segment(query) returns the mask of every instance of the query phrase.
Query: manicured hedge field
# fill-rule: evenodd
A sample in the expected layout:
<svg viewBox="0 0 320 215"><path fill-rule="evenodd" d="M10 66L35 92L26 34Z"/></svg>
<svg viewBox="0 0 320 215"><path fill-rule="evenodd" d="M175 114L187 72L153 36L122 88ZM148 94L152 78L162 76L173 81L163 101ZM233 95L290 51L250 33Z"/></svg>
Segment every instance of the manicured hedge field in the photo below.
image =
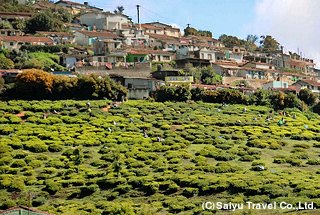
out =
<svg viewBox="0 0 320 215"><path fill-rule="evenodd" d="M218 211L203 211L201 205L205 201L215 201L239 203L249 201L260 203L279 202L283 201L294 204L303 201L313 201L316 206L320 208L320 187L319 183L320 125L318 115L293 109L284 110L291 115L284 117L286 123L280 127L277 123L283 116L263 106L246 106L247 112L243 112L245 105L230 105L222 108L221 104L195 103L191 104L166 102L162 103L146 101L130 101L114 106L107 100L85 101L65 100L61 101L9 101L0 103L0 208L4 209L17 205L28 205L29 191L32 196L31 204L38 209L58 214L208 214ZM258 212L267 214L280 212L275 210ZM274 120L266 121L267 115L271 115ZM291 117L295 112L296 120ZM86 105L90 102L90 111ZM244 213L251 213L245 208Z"/></svg>

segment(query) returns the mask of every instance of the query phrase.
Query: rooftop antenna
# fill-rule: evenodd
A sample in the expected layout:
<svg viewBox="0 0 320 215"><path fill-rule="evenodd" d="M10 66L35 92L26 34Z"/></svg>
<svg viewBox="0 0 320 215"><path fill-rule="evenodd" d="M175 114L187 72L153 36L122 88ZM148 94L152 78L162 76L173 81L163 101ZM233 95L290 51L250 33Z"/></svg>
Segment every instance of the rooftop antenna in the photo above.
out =
<svg viewBox="0 0 320 215"><path fill-rule="evenodd" d="M140 5L136 5L137 9L138 21L138 25L140 23L140 19L139 15L140 9L139 11Z"/></svg>

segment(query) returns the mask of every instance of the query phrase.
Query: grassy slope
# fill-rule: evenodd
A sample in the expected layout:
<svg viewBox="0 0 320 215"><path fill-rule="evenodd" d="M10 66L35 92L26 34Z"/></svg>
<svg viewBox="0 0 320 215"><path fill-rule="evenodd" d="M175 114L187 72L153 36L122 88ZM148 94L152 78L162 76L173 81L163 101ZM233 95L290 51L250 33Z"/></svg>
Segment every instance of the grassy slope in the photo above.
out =
<svg viewBox="0 0 320 215"><path fill-rule="evenodd" d="M201 203L205 201L239 202L252 201L259 203L286 201L292 203L300 201L314 201L320 207L317 165L306 165L308 159L319 159L319 149L312 146L319 138L319 120L313 116L296 111L297 119L286 117L286 125L280 128L276 122L282 117L277 113L273 113L275 121L265 122L266 115L270 110L265 107L247 107L248 113L243 113L244 106L236 105L222 108L220 113L216 110L222 105L216 104L155 103L143 101L130 101L107 112L100 110L108 104L104 101L91 101L92 117L85 108L86 101L34 102L13 101L9 104L1 103L2 114L0 129L1 134L0 147L0 189L0 203L12 199L14 204L27 204L27 191L33 191L33 205L40 209L59 214L117 214L122 213L152 214L159 213L210 214L211 211L202 212ZM78 173L71 156L64 154L68 150L72 151L82 144L85 157ZM48 145L55 144L63 146L62 151L37 153L33 151L31 145L36 143ZM263 171L251 171L253 161L262 161L267 169ZM56 193L49 194L47 188L49 183L51 179L58 188ZM252 210L253 214L276 214L285 211L279 210L263 211ZM39 160L41 154L46 156L41 162L41 167L31 166L30 160ZM286 163L278 164L273 162L276 156L285 156ZM25 160L27 164L16 168L12 165L18 159ZM19 122L19 117L7 112L17 113L23 110L28 112ZM56 109L60 114L49 113L45 120L42 113ZM118 177L114 167L117 161L120 165L120 174ZM144 138L142 134L143 127L147 127L148 138ZM264 144L251 146L252 139ZM293 166L289 158L293 158L299 163ZM280 149L274 150L269 147L278 143L283 145L275 145ZM146 123L140 120L141 115L146 115ZM52 164L52 160L61 163L60 167ZM157 136L165 140L161 143L157 143ZM10 152L6 152L8 145L14 149ZM245 156L251 161L240 161ZM129 117L134 119L134 124L130 123ZM121 125L112 125L114 120ZM303 143L303 148L294 146ZM292 153L297 147L300 152ZM112 128L112 133L108 132L108 127ZM68 108L62 107L68 102ZM307 211L316 214L317 211ZM309 125L308 130L303 127ZM245 211L236 211L240 214Z"/></svg>

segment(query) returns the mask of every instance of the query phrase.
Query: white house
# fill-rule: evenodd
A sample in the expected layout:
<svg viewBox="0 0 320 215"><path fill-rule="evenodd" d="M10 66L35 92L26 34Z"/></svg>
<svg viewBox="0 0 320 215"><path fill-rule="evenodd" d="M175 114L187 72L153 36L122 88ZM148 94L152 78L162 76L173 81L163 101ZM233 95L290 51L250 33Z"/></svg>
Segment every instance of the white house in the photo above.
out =
<svg viewBox="0 0 320 215"><path fill-rule="evenodd" d="M306 88L311 90L311 91L315 93L320 94L320 83L317 81L313 80L309 80L303 79L304 80L299 80L295 83L291 85L294 86L300 89L304 89Z"/></svg>
<svg viewBox="0 0 320 215"><path fill-rule="evenodd" d="M10 50L17 49L21 49L19 48L23 45L54 45L54 41L51 38L47 37L43 37L25 36L0 36L0 41L2 41L2 48L5 48Z"/></svg>
<svg viewBox="0 0 320 215"><path fill-rule="evenodd" d="M122 29L121 25L123 24L127 25L129 20L128 16L119 13L117 14L112 13L108 12L105 12L101 13L87 13L80 16L81 22L81 23L91 27L93 30L98 29L96 30L103 29Z"/></svg>
<svg viewBox="0 0 320 215"><path fill-rule="evenodd" d="M289 86L288 82L280 81L270 81L263 84L263 89L266 90L274 88L288 88Z"/></svg>

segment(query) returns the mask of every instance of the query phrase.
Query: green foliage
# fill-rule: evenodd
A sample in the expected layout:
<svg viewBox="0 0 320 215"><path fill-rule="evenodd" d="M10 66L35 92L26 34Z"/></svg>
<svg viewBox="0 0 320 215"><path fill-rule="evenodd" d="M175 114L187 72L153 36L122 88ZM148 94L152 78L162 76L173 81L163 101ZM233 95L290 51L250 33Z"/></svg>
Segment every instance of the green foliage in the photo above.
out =
<svg viewBox="0 0 320 215"><path fill-rule="evenodd" d="M0 29L13 29L12 25L8 22L6 21L1 21L0 24Z"/></svg>
<svg viewBox="0 0 320 215"><path fill-rule="evenodd" d="M284 109L289 114L296 113L296 119L286 116L284 126L278 127L277 120L283 117L269 107L263 106L236 104L221 107L222 104L174 102L127 101L116 107L112 107L106 112L99 110L111 104L109 100L47 100L35 101L9 100L0 103L0 118L4 119L0 126L0 206L7 207L4 203L12 200L11 205L24 204L28 196L28 191L32 192L32 206L51 213L60 214L137 214L178 213L193 214L204 213L200 206L208 198L218 198L233 202L253 201L257 203L280 202L311 201L316 202L319 195L317 164L319 165L317 149L318 145L319 120L317 115L295 109ZM93 115L89 118L85 107L89 101ZM276 119L265 123L265 116L270 114ZM43 153L36 152L37 146L47 148ZM141 132L146 126L147 138ZM19 124L14 124L15 118L20 118ZM15 115L23 111L25 116ZM53 109L58 110L56 114L51 113ZM129 118L134 118L134 123L130 122ZM121 124L115 126L112 121ZM242 124L236 123L239 118ZM217 107L222 112L216 112ZM143 121L140 116L146 116ZM307 123L308 129L303 128ZM245 113L244 106L248 109Z"/></svg>
<svg viewBox="0 0 320 215"><path fill-rule="evenodd" d="M60 65L59 64L59 56L57 55L44 52L37 52L35 53L29 53L29 60L25 61L23 67L23 68L30 69L32 68L41 69L45 71L50 72L51 72L53 68L54 71L65 71L68 69ZM55 49L59 50L59 46ZM42 48L45 46L39 46ZM35 49L37 49L37 47L32 48ZM50 46L46 48L48 48L50 49ZM56 46L51 46L51 47L55 47ZM27 51L31 51L33 50L29 50Z"/></svg>
<svg viewBox="0 0 320 215"><path fill-rule="evenodd" d="M188 27L184 29L184 36L186 36L193 35L198 36L198 32L195 28L191 27Z"/></svg>
<svg viewBox="0 0 320 215"><path fill-rule="evenodd" d="M68 53L69 49L69 47L65 45L22 45L20 49L22 51L33 52L37 52L37 53L32 55L33 58L36 59L40 59L44 57L46 57L50 58L56 62L59 62L59 56L57 55L50 55L53 53L57 53L61 52ZM49 53L51 54L48 54Z"/></svg>
<svg viewBox="0 0 320 215"><path fill-rule="evenodd" d="M262 39L260 40L261 48L265 51L275 51L279 49L279 42L276 41L272 36L268 35L264 36L263 34L260 38Z"/></svg>
<svg viewBox="0 0 320 215"><path fill-rule="evenodd" d="M318 98L317 94L313 93L308 89L301 89L299 93L299 99L300 99L308 105L311 106L315 104Z"/></svg>
<svg viewBox="0 0 320 215"><path fill-rule="evenodd" d="M51 16L46 13L36 13L32 18L27 21L26 26L28 32L30 33L34 33L37 31L53 31L54 25L54 20Z"/></svg>
<svg viewBox="0 0 320 215"><path fill-rule="evenodd" d="M0 55L0 68L3 69L13 69L14 67L14 62L10 59L6 58L1 52Z"/></svg>
<svg viewBox="0 0 320 215"><path fill-rule="evenodd" d="M238 37L233 36L229 36L225 34L224 34L220 36L218 40L222 42L225 46L229 48L233 48L233 46L240 46L245 44L245 41L237 38Z"/></svg>

